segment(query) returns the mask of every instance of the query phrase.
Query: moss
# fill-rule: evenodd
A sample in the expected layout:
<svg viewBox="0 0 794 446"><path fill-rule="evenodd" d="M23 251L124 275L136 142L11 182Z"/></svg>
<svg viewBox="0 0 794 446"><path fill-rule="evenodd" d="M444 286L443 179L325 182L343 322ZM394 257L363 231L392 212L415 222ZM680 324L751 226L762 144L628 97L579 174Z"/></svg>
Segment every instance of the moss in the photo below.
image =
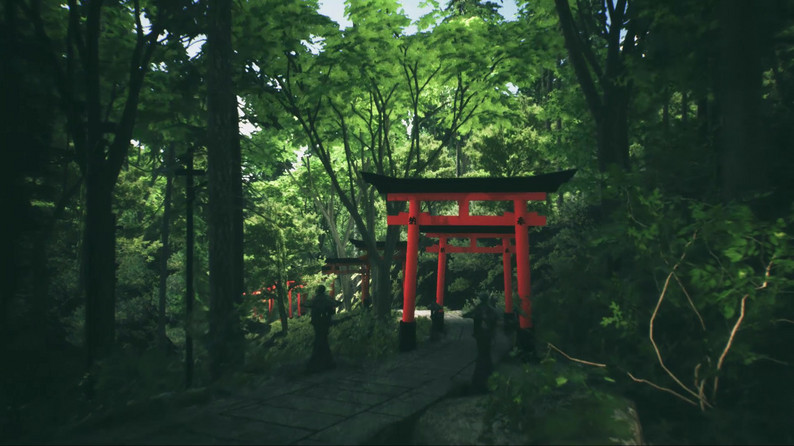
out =
<svg viewBox="0 0 794 446"><path fill-rule="evenodd" d="M557 407L533 417L530 427L534 444L637 444L639 426L636 419L636 413L631 401L597 390L572 396L569 404Z"/></svg>

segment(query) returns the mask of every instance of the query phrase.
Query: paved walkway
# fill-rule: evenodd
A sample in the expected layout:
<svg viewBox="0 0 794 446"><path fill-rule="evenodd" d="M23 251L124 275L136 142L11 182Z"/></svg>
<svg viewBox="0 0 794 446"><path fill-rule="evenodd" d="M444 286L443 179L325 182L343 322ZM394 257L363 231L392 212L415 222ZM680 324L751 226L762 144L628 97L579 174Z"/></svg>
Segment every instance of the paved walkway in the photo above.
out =
<svg viewBox="0 0 794 446"><path fill-rule="evenodd" d="M428 334L417 333L420 343L416 350L400 354L369 369L340 365L337 369L314 375L300 375L290 380L279 378L258 389L175 410L155 420L146 418L84 434L63 442L73 444L289 444L305 445L326 444L365 444L371 442L394 442L384 437L384 431L400 433L415 415L461 386L469 383L474 369L476 346L472 333L472 320L461 318L459 312L448 311L446 315L446 333L441 340L421 342ZM493 344L494 361L508 353L511 344L500 328ZM417 311L417 316L427 316L427 312Z"/></svg>

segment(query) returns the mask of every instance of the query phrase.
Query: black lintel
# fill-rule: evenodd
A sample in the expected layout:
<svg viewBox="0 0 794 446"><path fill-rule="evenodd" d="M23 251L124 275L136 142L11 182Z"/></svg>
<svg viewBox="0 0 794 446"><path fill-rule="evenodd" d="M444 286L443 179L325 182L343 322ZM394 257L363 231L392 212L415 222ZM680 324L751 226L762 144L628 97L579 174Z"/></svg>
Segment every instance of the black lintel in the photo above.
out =
<svg viewBox="0 0 794 446"><path fill-rule="evenodd" d="M366 250L368 249L366 244L363 240L353 239L352 238L348 240L357 248L362 250ZM397 241L395 247L404 249L408 246L406 241ZM381 250L385 248L385 241L377 241L376 244L377 249Z"/></svg>
<svg viewBox="0 0 794 446"><path fill-rule="evenodd" d="M515 226L501 226L465 225L420 225L418 230L422 233L454 234L469 233L484 233L507 234L515 234Z"/></svg>
<svg viewBox="0 0 794 446"><path fill-rule="evenodd" d="M516 192L556 192L561 185L566 182L576 173L576 169L522 177L475 177L453 178L398 178L367 172L361 172L362 176L366 182L373 185L381 194L398 193L452 193L489 192L493 193Z"/></svg>

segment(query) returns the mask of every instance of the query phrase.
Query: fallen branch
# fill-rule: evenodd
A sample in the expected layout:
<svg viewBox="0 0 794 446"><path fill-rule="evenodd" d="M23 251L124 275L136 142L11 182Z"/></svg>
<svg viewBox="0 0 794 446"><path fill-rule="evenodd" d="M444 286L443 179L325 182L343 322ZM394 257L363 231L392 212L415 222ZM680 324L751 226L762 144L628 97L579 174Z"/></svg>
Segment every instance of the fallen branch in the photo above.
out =
<svg viewBox="0 0 794 446"><path fill-rule="evenodd" d="M699 405L696 402L678 393L671 389L664 387L658 385L652 382L647 380L634 377L629 371L627 374L633 381L641 383L645 383L659 390L672 394L677 397L685 401L694 406ZM701 405L705 402L701 399Z"/></svg>
<svg viewBox="0 0 794 446"><path fill-rule="evenodd" d="M592 362L574 358L570 356L552 344L547 342L547 346L553 349L558 352L566 358L572 361L592 366L604 368L608 366L605 364Z"/></svg>

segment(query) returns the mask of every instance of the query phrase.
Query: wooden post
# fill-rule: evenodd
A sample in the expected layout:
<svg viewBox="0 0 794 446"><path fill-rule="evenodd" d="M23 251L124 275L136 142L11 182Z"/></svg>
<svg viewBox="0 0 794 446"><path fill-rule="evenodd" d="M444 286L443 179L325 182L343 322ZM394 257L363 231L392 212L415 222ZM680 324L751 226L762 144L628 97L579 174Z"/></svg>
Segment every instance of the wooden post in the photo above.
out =
<svg viewBox="0 0 794 446"><path fill-rule="evenodd" d="M445 285L446 259L446 253L447 237L440 237L439 240L438 267L437 276L436 303L443 308L444 303Z"/></svg>
<svg viewBox="0 0 794 446"><path fill-rule="evenodd" d="M532 328L530 292L530 282L529 243L528 227L526 223L526 202L523 200L514 200L514 212L516 221L515 226L516 256L517 270L518 292L521 303L522 314L519 319L519 325L521 329L525 329Z"/></svg>
<svg viewBox="0 0 794 446"><path fill-rule="evenodd" d="M287 280L288 296L288 306L289 304L288 316L289 318L293 318L292 300L292 289L291 285L295 283L295 281L291 280Z"/></svg>
<svg viewBox="0 0 794 446"><path fill-rule="evenodd" d="M503 277L505 302L505 313L513 313L512 288L512 252L509 239L503 237L502 242L504 251L503 254L503 271L504 279Z"/></svg>
<svg viewBox="0 0 794 446"><path fill-rule="evenodd" d="M406 323L410 323L414 322L414 314L416 286L416 280L418 256L418 249L419 227L418 223L419 209L420 202L414 198L409 201L409 220L407 234L407 244L405 268L404 283L404 296L402 321Z"/></svg>
<svg viewBox="0 0 794 446"><path fill-rule="evenodd" d="M369 298L369 287L370 267L368 263L365 266L365 271L363 274L361 287L362 285L362 306Z"/></svg>

